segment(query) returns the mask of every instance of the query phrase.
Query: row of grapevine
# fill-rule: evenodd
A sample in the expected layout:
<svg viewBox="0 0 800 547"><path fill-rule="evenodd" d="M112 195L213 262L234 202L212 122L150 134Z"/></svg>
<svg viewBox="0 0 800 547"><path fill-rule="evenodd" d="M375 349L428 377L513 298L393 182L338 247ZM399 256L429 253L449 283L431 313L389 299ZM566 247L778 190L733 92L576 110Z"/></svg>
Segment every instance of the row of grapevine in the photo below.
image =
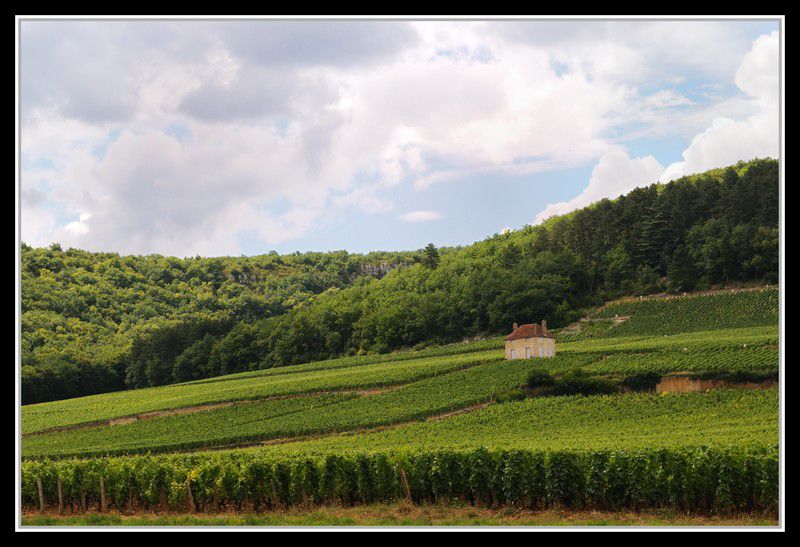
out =
<svg viewBox="0 0 800 547"><path fill-rule="evenodd" d="M61 507L69 512L97 508L103 502L122 511L141 509L197 510L257 510L295 505L338 504L348 505L408 499L413 502L459 502L490 506L594 508L609 510L659 508L707 512L775 511L778 498L778 453L775 446L755 446L740 448L697 448L582 451L492 451L482 448L467 452L448 451L384 454L330 455L326 457L272 457L256 453L204 454L23 462L22 471L22 503L28 507Z"/></svg>
<svg viewBox="0 0 800 547"><path fill-rule="evenodd" d="M465 341L437 346L433 346L417 350L413 349L381 354L372 354L356 356L348 356L290 366L277 367L243 372L185 382L175 385L183 385L204 384L246 378L254 378L271 377L304 372L341 369L381 363L390 363L432 357L439 357L464 354L474 352L501 349L505 346L503 337L492 337L487 339Z"/></svg>
<svg viewBox="0 0 800 547"><path fill-rule="evenodd" d="M331 370L308 371L262 378L242 378L198 384L184 384L109 393L73 399L24 406L22 410L22 433L111 419L134 414L214 403L256 399L333 390L372 388L404 384L477 365L490 358L501 356L500 352L491 351L402 361L395 363L381 363Z"/></svg>
<svg viewBox="0 0 800 547"><path fill-rule="evenodd" d="M681 349L685 347L693 347L713 351L719 348L740 347L744 344L751 345L771 345L777 347L779 340L778 325L756 327L721 329L709 331L697 331L665 335L637 335L600 338L561 343L558 339L558 353L595 353L600 352L607 353L656 350Z"/></svg>
<svg viewBox="0 0 800 547"><path fill-rule="evenodd" d="M741 345L735 348L722 348L712 351L702 348L688 347L670 351L659 351L644 353L614 353L585 366L583 370L591 374L621 374L649 372L663 374L679 371L724 371L728 372L762 370L778 370L779 356L777 348Z"/></svg>
<svg viewBox="0 0 800 547"><path fill-rule="evenodd" d="M488 401L498 394L522 385L529 372L537 367L537 362L531 360L511 366L505 360L494 360L407 384L397 389L365 397L349 398L328 405L312 404L300 411L278 415L273 410L278 403L270 401L191 414L158 418L123 425L80 429L23 436L23 453L24 457L117 454L152 451L178 450L201 447L238 444L263 440L360 429L410 421ZM557 356L553 361L568 362L574 366L591 362L592 355Z"/></svg>
<svg viewBox="0 0 800 547"><path fill-rule="evenodd" d="M738 446L748 443L771 445L778 442L778 389L723 389L701 392L661 395L653 393L632 393L615 395L538 397L495 405L439 420L428 420L355 436L338 435L249 449L283 455L302 453L319 455L368 452L403 452L422 446L429 450L472 450L482 447L501 449L549 450L601 450L609 448L629 450L699 446Z"/></svg>
<svg viewBox="0 0 800 547"><path fill-rule="evenodd" d="M779 293L777 287L766 287L755 290L739 291L721 291L716 293L665 298L625 299L607 304L596 313L592 318L612 318L616 316L629 316L630 318L609 330L607 336L617 336L647 334L670 334L684 332L769 325L777 325Z"/></svg>

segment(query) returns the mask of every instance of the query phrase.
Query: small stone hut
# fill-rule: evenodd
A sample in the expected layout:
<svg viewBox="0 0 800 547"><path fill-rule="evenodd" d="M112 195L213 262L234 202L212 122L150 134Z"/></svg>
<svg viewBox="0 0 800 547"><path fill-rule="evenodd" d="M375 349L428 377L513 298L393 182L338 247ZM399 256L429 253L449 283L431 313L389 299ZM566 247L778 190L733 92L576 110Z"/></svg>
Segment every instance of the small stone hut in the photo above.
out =
<svg viewBox="0 0 800 547"><path fill-rule="evenodd" d="M541 324L524 324L519 326L514 322L512 332L505 339L505 358L510 360L517 359L544 358L555 356L555 339L551 332L546 329L546 321L542 320Z"/></svg>

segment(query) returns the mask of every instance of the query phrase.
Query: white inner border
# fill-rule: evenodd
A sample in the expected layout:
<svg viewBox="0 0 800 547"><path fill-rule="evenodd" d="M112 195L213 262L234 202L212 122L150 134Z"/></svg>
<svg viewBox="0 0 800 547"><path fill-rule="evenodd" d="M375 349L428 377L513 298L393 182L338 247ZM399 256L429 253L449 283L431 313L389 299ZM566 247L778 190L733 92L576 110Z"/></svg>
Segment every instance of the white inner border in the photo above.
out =
<svg viewBox="0 0 800 547"><path fill-rule="evenodd" d="M656 529L666 531L709 531L723 529L758 531L785 531L785 525L785 349L785 218L785 47L785 16L612 16L494 16L482 15L460 16L195 16L31 16L17 15L15 19L15 249L15 459L15 531L110 531L123 529L133 531L183 531L187 530L234 531L364 531L375 530L414 531L511 531L515 530L580 531L631 531ZM21 232L20 193L21 187L20 142L21 131L19 113L20 94L19 65L20 32L21 22L26 20L274 20L520 20L659 20L774 20L779 22L780 58L779 93L780 137L779 176L779 417L779 527L773 527L561 527L420 527L210 527L111 527L21 527L21 373Z"/></svg>

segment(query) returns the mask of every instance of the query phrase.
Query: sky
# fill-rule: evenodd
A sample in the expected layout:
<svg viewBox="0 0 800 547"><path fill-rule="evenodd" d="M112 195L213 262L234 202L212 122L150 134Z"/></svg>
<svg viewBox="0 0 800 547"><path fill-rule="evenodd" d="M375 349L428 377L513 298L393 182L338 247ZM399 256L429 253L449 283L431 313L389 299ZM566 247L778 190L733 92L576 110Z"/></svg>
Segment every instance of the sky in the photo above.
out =
<svg viewBox="0 0 800 547"><path fill-rule="evenodd" d="M352 252L419 249L431 241L438 246L464 245L657 182L757 157L779 157L779 23L775 21L543 21L325 21L231 20L135 21L25 20L21 22L19 64L21 182L20 207L22 241L35 246L49 245L132 254L229 256L345 249Z"/></svg>

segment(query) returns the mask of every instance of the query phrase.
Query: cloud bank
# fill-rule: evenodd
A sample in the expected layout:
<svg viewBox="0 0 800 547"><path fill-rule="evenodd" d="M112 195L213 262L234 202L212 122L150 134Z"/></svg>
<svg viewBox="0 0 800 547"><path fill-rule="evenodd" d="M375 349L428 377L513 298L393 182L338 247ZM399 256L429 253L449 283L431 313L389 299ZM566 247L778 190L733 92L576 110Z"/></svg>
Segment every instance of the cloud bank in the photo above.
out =
<svg viewBox="0 0 800 547"><path fill-rule="evenodd" d="M667 182L686 175L761 157L779 157L779 35L776 31L768 35L762 35L754 41L750 50L744 57L735 73L735 84L747 97L744 107L746 115L736 118L723 116L715 117L707 128L696 135L682 154L683 161L673 163L665 168L652 156L631 159L623 149L606 152L594 167L587 187L576 197L569 201L550 204L536 216L533 223L539 223L552 216L566 213L601 199L617 197L635 188L657 182ZM650 96L646 101L657 108L688 105L692 102L666 90ZM742 107L737 105L736 110L741 111Z"/></svg>
<svg viewBox="0 0 800 547"><path fill-rule="evenodd" d="M382 215L394 210L393 191L406 185L424 198L426 190L441 184L457 185L466 176L528 175L596 163L587 188L575 199L549 205L536 220L629 190L633 185L755 155L777 155L777 32L753 42L750 26L726 23L627 23L483 22L151 21L24 21L21 34L22 238L35 246L55 242L91 250L188 255L240 254L243 236L255 237L265 247L291 242L350 214ZM628 157L625 139L695 134L681 161L664 170L653 156ZM725 94L703 98L687 91L685 80L714 83L734 74L737 95ZM393 216L396 222L432 221L438 212L410 205L411 212Z"/></svg>
<svg viewBox="0 0 800 547"><path fill-rule="evenodd" d="M779 35L776 31L768 35L764 35L755 40L752 48L744 58L735 75L735 83L740 90L749 96L748 107L752 114L739 118L721 116L714 119L709 127L694 137L689 146L683 153L683 161L671 164L659 178L664 182L681 176L735 163L740 160L746 161L758 157L779 157Z"/></svg>

